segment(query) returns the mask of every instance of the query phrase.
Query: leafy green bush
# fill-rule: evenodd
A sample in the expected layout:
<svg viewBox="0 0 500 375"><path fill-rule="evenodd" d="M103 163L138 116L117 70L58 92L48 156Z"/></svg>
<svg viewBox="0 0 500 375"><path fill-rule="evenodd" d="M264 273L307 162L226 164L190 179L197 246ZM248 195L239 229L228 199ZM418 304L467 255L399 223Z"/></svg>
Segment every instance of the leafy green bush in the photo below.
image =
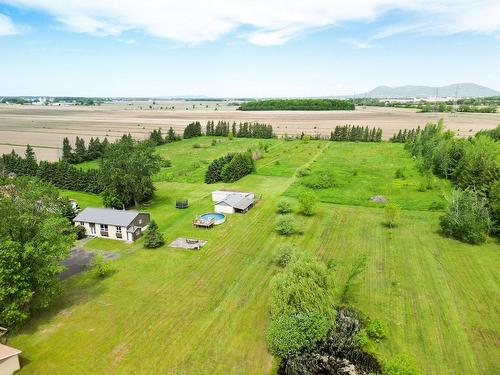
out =
<svg viewBox="0 0 500 375"><path fill-rule="evenodd" d="M277 218L277 219L275 223L275 231L280 234L285 236L289 236L294 234L301 233L300 227L296 221L292 216L288 215L282 215Z"/></svg>
<svg viewBox="0 0 500 375"><path fill-rule="evenodd" d="M286 243L280 244L274 254L274 262L278 267L284 268L293 260L297 257L297 253L298 251L295 245L291 244Z"/></svg>
<svg viewBox="0 0 500 375"><path fill-rule="evenodd" d="M388 227L391 228L396 227L400 216L400 206L397 204L390 204L392 203L385 205L384 212L385 220L384 224Z"/></svg>
<svg viewBox="0 0 500 375"><path fill-rule="evenodd" d="M314 214L314 210L318 200L317 196L313 193L308 191L304 191L299 195L298 199L300 206L300 212L304 215L308 216L312 216Z"/></svg>
<svg viewBox="0 0 500 375"><path fill-rule="evenodd" d="M277 205L277 212L281 214L285 214L293 212L293 210L292 206L290 202L285 200L280 200Z"/></svg>
<svg viewBox="0 0 500 375"><path fill-rule="evenodd" d="M78 240L82 239L86 237L86 231L85 227L81 225L77 225L75 228L75 230L76 236Z"/></svg>
<svg viewBox="0 0 500 375"><path fill-rule="evenodd" d="M336 183L334 175L329 171L320 171L304 178L300 181L303 185L315 190L326 189L334 187Z"/></svg>
<svg viewBox="0 0 500 375"><path fill-rule="evenodd" d="M163 235L159 230L157 223L153 220L152 220L146 230L145 235L144 247L149 248L156 248L160 247L164 244L164 240Z"/></svg>
<svg viewBox="0 0 500 375"><path fill-rule="evenodd" d="M384 365L382 375L421 375L421 372L408 357L399 356L392 359Z"/></svg>
<svg viewBox="0 0 500 375"><path fill-rule="evenodd" d="M305 167L301 168L300 167L297 171L297 176L300 177L304 177L310 175L311 171L309 168Z"/></svg>
<svg viewBox="0 0 500 375"><path fill-rule="evenodd" d="M486 206L486 200L478 196L475 192L468 190L462 190L458 189L453 191L449 200L449 206L446 214L440 218L440 224L443 234L445 235L467 243L476 244L484 242L491 228L491 221L488 210Z"/></svg>
<svg viewBox="0 0 500 375"><path fill-rule="evenodd" d="M395 173L395 177L396 179L400 179L405 178L404 170L402 168L398 168Z"/></svg>
<svg viewBox="0 0 500 375"><path fill-rule="evenodd" d="M193 148L198 149L202 147L201 144L197 143L194 143L193 146Z"/></svg>
<svg viewBox="0 0 500 375"><path fill-rule="evenodd" d="M90 264L91 267L94 271L97 277L102 278L104 278L108 276L114 272L114 270L111 266L109 261L108 260L107 262L101 254L96 254L93 258Z"/></svg>
<svg viewBox="0 0 500 375"><path fill-rule="evenodd" d="M381 340L386 337L388 333L388 329L386 324L378 320L374 319L370 319L366 326L366 331L368 336L375 341L379 342Z"/></svg>

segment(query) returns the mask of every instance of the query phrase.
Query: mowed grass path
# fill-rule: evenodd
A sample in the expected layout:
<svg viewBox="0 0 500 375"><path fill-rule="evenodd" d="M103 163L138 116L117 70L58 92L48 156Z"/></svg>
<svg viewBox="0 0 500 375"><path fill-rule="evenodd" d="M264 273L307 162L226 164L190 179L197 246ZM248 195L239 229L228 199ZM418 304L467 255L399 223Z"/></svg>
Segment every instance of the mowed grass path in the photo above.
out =
<svg viewBox="0 0 500 375"><path fill-rule="evenodd" d="M210 191L225 186L186 182L180 175L177 182L158 182L155 200L145 207L158 223L168 242L181 235L209 240L201 251L185 251L165 247L155 250L142 249L142 240L130 245L108 240L92 240L85 245L90 249L118 251L122 256L112 263L117 272L103 280L96 279L92 273L81 274L63 282L63 292L50 308L32 320L9 344L23 349L23 373L52 374L168 373L175 374L262 374L276 372L276 363L267 351L265 337L268 320L269 280L278 271L272 263L272 252L280 242L293 242L324 259L334 259L338 264L336 271L337 286L341 287L354 260L360 255L367 255L367 268L360 280L354 304L369 316L387 321L390 332L389 337L375 348L383 359L403 352L414 357L419 366L428 374L495 374L500 370L498 345L500 336L498 302L500 296L498 244L493 242L480 246L468 246L438 235L438 213L403 210L400 226L390 231L382 225L384 211L379 208L321 203L315 216L308 218L296 215L304 227L304 234L285 239L273 233L276 203L295 180L296 168L309 164L313 167L338 144L270 141L269 151L257 164L257 173L226 187L255 191L263 195L262 201L246 215L229 215L226 223L211 230L193 229L191 222L195 215L212 210ZM99 196L64 191L83 206L100 204ZM186 140L185 147L171 157L174 166L195 148ZM394 153L404 158L401 145L388 145L387 159L393 160ZM392 162L383 163L384 147L379 147L377 154L382 172L394 167ZM190 208L185 210L174 209L175 198L190 199ZM361 171L376 184L383 184L367 171ZM423 194L439 196L438 189ZM190 177L203 178L201 174Z"/></svg>

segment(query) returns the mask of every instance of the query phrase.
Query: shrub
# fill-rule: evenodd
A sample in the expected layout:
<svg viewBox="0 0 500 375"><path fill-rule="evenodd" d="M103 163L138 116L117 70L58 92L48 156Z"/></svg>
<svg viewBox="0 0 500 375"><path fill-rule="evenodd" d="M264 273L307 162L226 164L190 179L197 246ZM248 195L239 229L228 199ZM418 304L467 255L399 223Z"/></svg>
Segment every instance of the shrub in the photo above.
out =
<svg viewBox="0 0 500 375"><path fill-rule="evenodd" d="M321 189L327 189L335 186L335 178L330 171L321 171L303 179L301 182L304 185L312 189L318 190Z"/></svg>
<svg viewBox="0 0 500 375"><path fill-rule="evenodd" d="M298 199L300 206L300 212L303 214L307 216L311 216L314 214L314 210L318 199L317 198L315 194L311 192L305 191L299 195Z"/></svg>
<svg viewBox="0 0 500 375"><path fill-rule="evenodd" d="M275 231L280 234L286 236L288 236L299 233L301 232L298 224L294 218L292 216L288 215L284 215L278 217L275 223Z"/></svg>
<svg viewBox="0 0 500 375"><path fill-rule="evenodd" d="M390 203L385 206L384 210L385 220L384 224L388 227L391 228L396 227L400 216L400 207L399 205Z"/></svg>
<svg viewBox="0 0 500 375"><path fill-rule="evenodd" d="M458 189L453 191L451 197L448 199L449 203L448 209L446 214L440 218L440 224L443 234L445 235L467 243L476 244L484 242L491 228L491 222L488 210L486 206L486 201L478 196L475 192L468 190L462 190Z"/></svg>
<svg viewBox="0 0 500 375"><path fill-rule="evenodd" d="M281 268L285 268L297 255L297 250L296 246L292 244L284 243L285 244L280 244L274 254L274 263Z"/></svg>
<svg viewBox="0 0 500 375"><path fill-rule="evenodd" d="M162 234L159 230L158 226L154 220L152 220L146 230L145 235L144 247L149 248L156 248L161 247L164 243L164 239Z"/></svg>
<svg viewBox="0 0 500 375"><path fill-rule="evenodd" d="M82 239L86 237L86 231L85 227L81 225L77 225L75 228L75 230L76 236L78 240Z"/></svg>
<svg viewBox="0 0 500 375"><path fill-rule="evenodd" d="M402 168L398 168L395 173L395 178L398 179L404 178L405 176L404 172Z"/></svg>
<svg viewBox="0 0 500 375"><path fill-rule="evenodd" d="M201 144L197 143L194 143L193 146L193 148L197 149L201 148Z"/></svg>
<svg viewBox="0 0 500 375"><path fill-rule="evenodd" d="M379 342L381 340L386 337L388 333L388 329L386 324L378 320L374 319L373 320L369 320L369 321L366 327L366 331L368 336L375 341Z"/></svg>
<svg viewBox="0 0 500 375"><path fill-rule="evenodd" d="M420 375L421 373L409 358L401 356L392 359L384 365L382 375Z"/></svg>
<svg viewBox="0 0 500 375"><path fill-rule="evenodd" d="M216 146L217 145L217 141L214 139L212 139L211 144L212 146Z"/></svg>
<svg viewBox="0 0 500 375"><path fill-rule="evenodd" d="M290 202L285 200L280 200L277 205L277 212L281 214L284 214L291 213L293 210L292 206Z"/></svg>
<svg viewBox="0 0 500 375"><path fill-rule="evenodd" d="M161 163L161 167L168 168L172 166L172 163L170 159L162 159Z"/></svg>
<svg viewBox="0 0 500 375"><path fill-rule="evenodd" d="M234 136L235 135L231 132L228 133L228 138L230 141L233 140Z"/></svg>
<svg viewBox="0 0 500 375"><path fill-rule="evenodd" d="M92 269L93 269L97 277L102 278L108 277L111 273L115 272L114 271L110 265L109 261L105 260L102 255L98 254L93 257L93 258L90 264Z"/></svg>
<svg viewBox="0 0 500 375"><path fill-rule="evenodd" d="M300 177L304 177L310 175L311 172L309 168L305 167L297 170L297 176Z"/></svg>

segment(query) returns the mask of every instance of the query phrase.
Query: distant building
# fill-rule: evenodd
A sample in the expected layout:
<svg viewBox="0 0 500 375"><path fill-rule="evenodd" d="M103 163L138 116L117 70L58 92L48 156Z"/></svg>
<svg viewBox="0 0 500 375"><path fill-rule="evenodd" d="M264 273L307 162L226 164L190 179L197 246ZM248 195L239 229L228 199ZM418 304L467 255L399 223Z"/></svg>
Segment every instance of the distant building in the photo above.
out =
<svg viewBox="0 0 500 375"><path fill-rule="evenodd" d="M79 213L72 221L77 225L82 225L86 230L86 234L90 236L122 240L131 242L136 240L148 226L150 221L150 214L133 210L118 210L107 208L92 208L88 207Z"/></svg>
<svg viewBox="0 0 500 375"><path fill-rule="evenodd" d="M224 213L247 212L255 203L255 194L250 192L244 192L229 190L219 190L212 192L212 199L215 204L215 212Z"/></svg>
<svg viewBox="0 0 500 375"><path fill-rule="evenodd" d="M20 369L19 357L18 357L21 352L20 350L1 344L0 345L0 375L11 375L16 371Z"/></svg>

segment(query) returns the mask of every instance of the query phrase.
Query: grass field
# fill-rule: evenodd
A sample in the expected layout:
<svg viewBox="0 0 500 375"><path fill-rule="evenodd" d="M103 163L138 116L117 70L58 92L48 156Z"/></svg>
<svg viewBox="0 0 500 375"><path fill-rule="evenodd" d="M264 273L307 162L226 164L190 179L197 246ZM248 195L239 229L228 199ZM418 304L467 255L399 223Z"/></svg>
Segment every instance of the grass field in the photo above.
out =
<svg viewBox="0 0 500 375"><path fill-rule="evenodd" d="M205 166L191 168L197 160L209 160L231 150L254 148L258 142L254 140L226 140L212 147L209 139L203 138L165 146L159 151L172 161L172 167L164 169L156 178L157 193L154 200L144 207L158 223L168 243L180 235L208 240L208 244L200 251L172 250L166 246L156 250L143 250L141 240L134 244L117 243L112 240L91 240L86 245L87 249L118 251L123 255L113 263L116 273L104 280L96 279L90 271L64 281L61 295L47 311L42 312L11 340L10 344L23 350L21 374L89 374L131 373L206 374L262 374L275 372L277 363L266 350L265 336L268 319L269 280L278 271L272 263L272 252L280 242L290 241L325 260L335 259L337 287L341 287L352 264L358 256L367 256L367 270L362 274L353 303L365 314L387 322L390 334L375 349L382 360L401 353L411 355L426 374L494 374L500 372L500 322L498 306L500 287L498 243L491 240L480 246L472 246L441 237L438 232L438 213L427 211L428 203L440 198L449 187L440 181L433 190L419 192L415 187L419 179L412 161L400 145L285 141L272 140L268 152L257 163L257 172L231 185L207 185L202 183ZM314 216L307 218L294 214L303 225L304 234L285 239L273 232L276 202L285 195L295 203L293 196L301 186L295 170L306 166L314 172L328 167L336 177L339 186L319 192L322 202ZM246 215L229 215L226 223L211 230L193 229L191 222L195 215L213 209L209 192L223 186L262 193L262 200ZM366 202L366 196L381 193L404 207L399 226L390 230L383 226L383 210ZM101 204L98 196L64 191L83 207ZM175 198L190 199L190 207L184 211L174 209ZM407 172L405 180L394 179L394 170L400 162ZM205 147L192 148L197 141ZM357 168L357 175L352 175L351 168Z"/></svg>

